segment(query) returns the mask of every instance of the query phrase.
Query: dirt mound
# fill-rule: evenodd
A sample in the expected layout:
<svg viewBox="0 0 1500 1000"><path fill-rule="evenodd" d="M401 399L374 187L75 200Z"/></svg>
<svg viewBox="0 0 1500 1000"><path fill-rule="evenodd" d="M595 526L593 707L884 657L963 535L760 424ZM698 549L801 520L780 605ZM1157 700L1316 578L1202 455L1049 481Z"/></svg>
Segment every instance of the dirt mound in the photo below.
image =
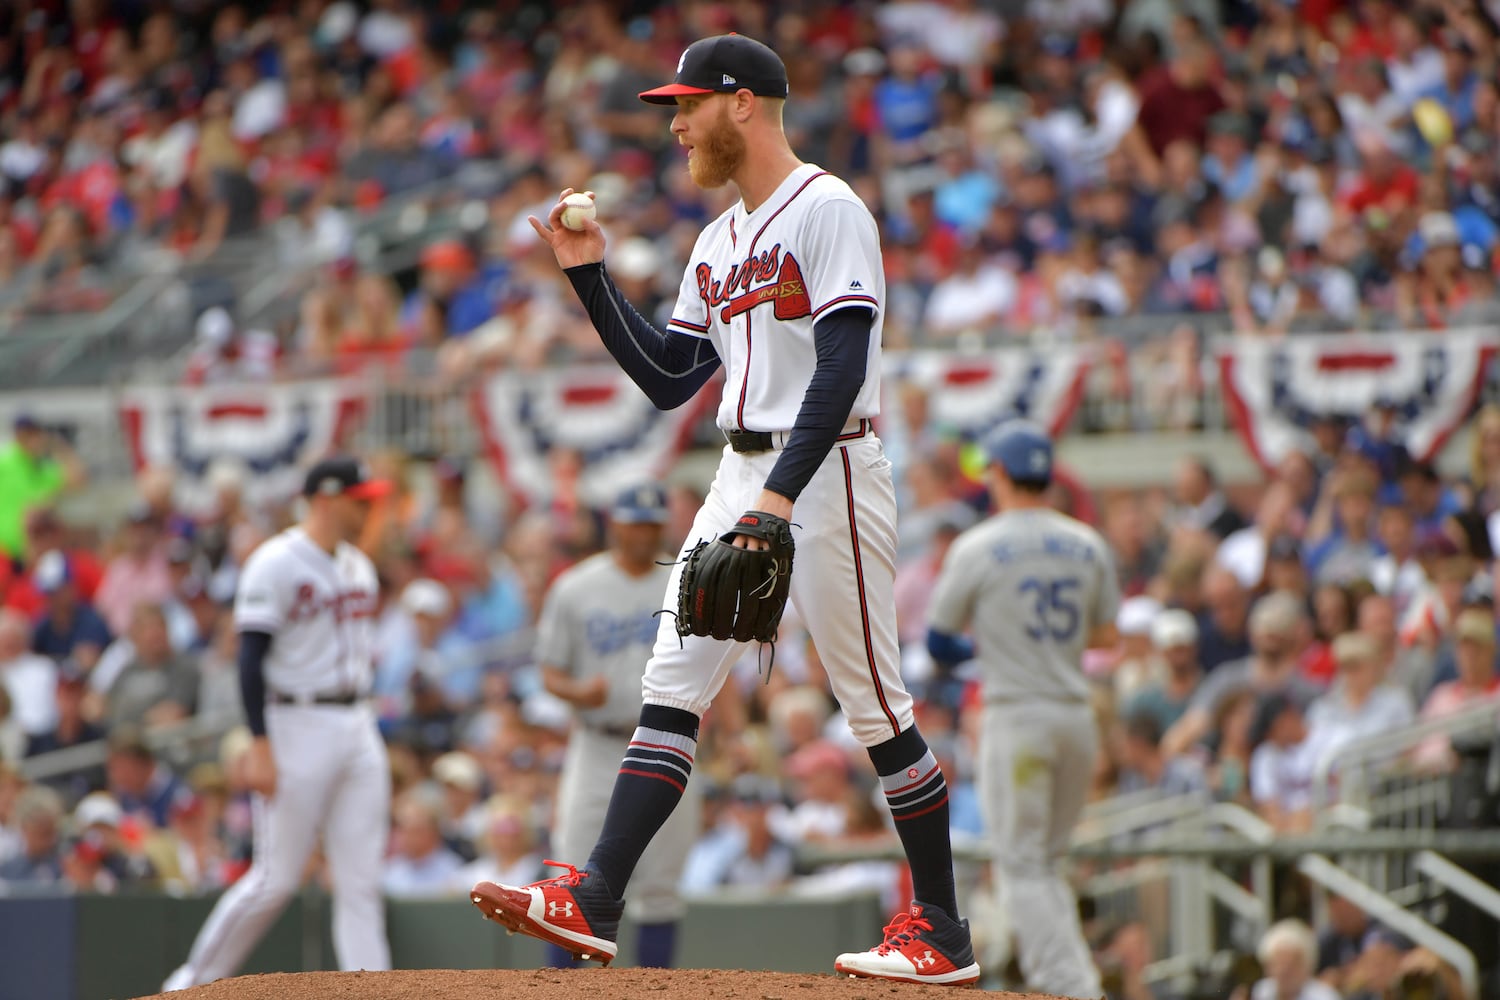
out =
<svg viewBox="0 0 1500 1000"><path fill-rule="evenodd" d="M302 998L341 1000L576 1000L583 996L593 1000L897 1000L933 1000L955 996L951 988L918 986L843 977L729 970L590 969L572 970L403 970L387 972L327 972L246 976L162 996L166 1000L295 1000ZM987 993L1016 1000L1049 1000L1039 994Z"/></svg>

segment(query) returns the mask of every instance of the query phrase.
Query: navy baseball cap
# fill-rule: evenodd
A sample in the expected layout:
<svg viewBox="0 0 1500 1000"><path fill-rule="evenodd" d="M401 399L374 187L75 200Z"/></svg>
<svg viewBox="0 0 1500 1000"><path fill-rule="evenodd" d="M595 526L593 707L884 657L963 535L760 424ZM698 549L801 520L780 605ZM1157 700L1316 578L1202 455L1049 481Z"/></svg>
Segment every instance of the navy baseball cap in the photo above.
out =
<svg viewBox="0 0 1500 1000"><path fill-rule="evenodd" d="M673 83L642 92L638 95L644 102L666 106L673 106L677 97L697 94L732 93L744 88L759 96L785 99L789 93L788 75L782 59L767 46L746 36L732 33L700 39L688 47L681 56Z"/></svg>
<svg viewBox="0 0 1500 1000"><path fill-rule="evenodd" d="M359 500L373 500L389 494L394 486L389 480L372 479L366 465L351 457L332 457L318 462L308 472L304 482L303 495L309 497L316 495L346 495Z"/></svg>
<svg viewBox="0 0 1500 1000"><path fill-rule="evenodd" d="M1053 447L1050 438L1044 429L1031 421L1016 419L1004 423L989 439L986 448L990 461L999 465L1013 482L1046 485L1052 481Z"/></svg>
<svg viewBox="0 0 1500 1000"><path fill-rule="evenodd" d="M618 495L610 509L609 515L612 522L618 524L664 524L668 519L668 509L665 491L654 485L641 485L624 490Z"/></svg>

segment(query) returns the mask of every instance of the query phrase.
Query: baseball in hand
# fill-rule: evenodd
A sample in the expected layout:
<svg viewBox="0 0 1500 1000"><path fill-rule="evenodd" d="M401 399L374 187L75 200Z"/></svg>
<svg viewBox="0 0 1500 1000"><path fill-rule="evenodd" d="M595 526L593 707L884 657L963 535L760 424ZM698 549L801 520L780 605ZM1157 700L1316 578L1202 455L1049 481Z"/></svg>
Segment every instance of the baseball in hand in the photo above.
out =
<svg viewBox="0 0 1500 1000"><path fill-rule="evenodd" d="M586 223L596 217L596 209L594 200L586 194L580 193L574 193L563 199L564 208L561 214L561 222L568 230L581 231L586 228Z"/></svg>

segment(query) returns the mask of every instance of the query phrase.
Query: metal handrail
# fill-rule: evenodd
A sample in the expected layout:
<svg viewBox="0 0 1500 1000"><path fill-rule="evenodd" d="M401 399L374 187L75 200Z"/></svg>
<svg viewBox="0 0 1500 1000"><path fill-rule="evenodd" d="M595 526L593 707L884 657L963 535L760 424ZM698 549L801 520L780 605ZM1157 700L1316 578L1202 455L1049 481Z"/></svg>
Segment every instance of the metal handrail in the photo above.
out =
<svg viewBox="0 0 1500 1000"><path fill-rule="evenodd" d="M44 781L103 764L108 757L108 740L96 740L26 758L18 765L22 776L32 781ZM145 729L144 737L147 746L155 752L168 754L194 741L221 736L242 720L237 713L214 713Z"/></svg>
<svg viewBox="0 0 1500 1000"><path fill-rule="evenodd" d="M1314 854L1301 859L1297 869L1314 882L1348 900L1372 918L1433 952L1457 971L1468 997L1473 998L1478 996L1478 967L1473 953L1459 942L1393 902L1384 894L1340 868L1323 855Z"/></svg>
<svg viewBox="0 0 1500 1000"><path fill-rule="evenodd" d="M1200 813L1205 809L1205 801L1201 795L1187 794L1132 805L1107 815L1098 817L1092 826L1078 825L1072 838L1075 844L1086 844L1112 840L1124 836L1138 834L1144 830Z"/></svg>
<svg viewBox="0 0 1500 1000"><path fill-rule="evenodd" d="M1500 891L1442 856L1431 851L1422 851L1416 857L1416 867L1420 872L1493 918L1500 920Z"/></svg>
<svg viewBox="0 0 1500 1000"><path fill-rule="evenodd" d="M1359 766L1400 757L1430 737L1437 735L1451 735L1479 728L1485 723L1500 725L1500 700L1471 707L1435 720L1424 721L1350 742L1332 754L1325 755L1316 762L1312 782L1313 803L1316 809L1332 804L1332 787L1335 776L1351 765Z"/></svg>

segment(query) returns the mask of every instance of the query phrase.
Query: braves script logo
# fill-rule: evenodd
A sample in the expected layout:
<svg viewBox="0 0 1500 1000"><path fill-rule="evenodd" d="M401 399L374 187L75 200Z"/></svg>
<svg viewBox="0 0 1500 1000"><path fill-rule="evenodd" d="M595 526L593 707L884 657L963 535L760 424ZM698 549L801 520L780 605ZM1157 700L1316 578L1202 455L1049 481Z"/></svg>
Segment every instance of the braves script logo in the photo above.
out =
<svg viewBox="0 0 1500 1000"><path fill-rule="evenodd" d="M711 264L699 263L695 270L700 296L709 310L720 307L720 320L726 323L735 316L767 301L773 302L775 319L788 320L809 316L811 312L810 300L799 264L790 253L782 254L782 244L778 243L768 249L751 255L730 267L723 279L716 279Z"/></svg>
<svg viewBox="0 0 1500 1000"><path fill-rule="evenodd" d="M353 590L338 594L321 595L311 583L298 584L293 602L286 615L287 622L299 622L313 618L325 610L330 611L336 623L342 623L347 620L373 617L375 612L375 595L362 590Z"/></svg>

